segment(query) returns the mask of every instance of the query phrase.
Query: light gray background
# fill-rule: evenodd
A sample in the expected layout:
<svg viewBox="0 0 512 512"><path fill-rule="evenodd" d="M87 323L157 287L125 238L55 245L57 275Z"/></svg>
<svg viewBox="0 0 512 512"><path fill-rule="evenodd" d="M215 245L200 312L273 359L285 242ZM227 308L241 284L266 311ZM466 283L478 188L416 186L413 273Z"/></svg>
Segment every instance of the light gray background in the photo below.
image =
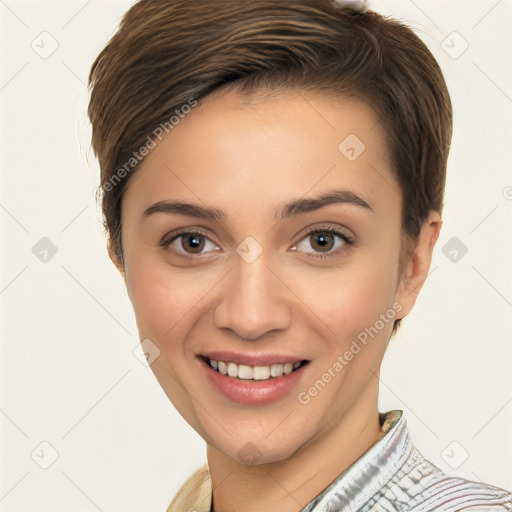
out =
<svg viewBox="0 0 512 512"><path fill-rule="evenodd" d="M90 129L86 117L86 79L93 60L110 37L131 1L32 1L0 0L2 63L0 79L2 168L0 206L2 269L0 279L1 321L1 450L0 511L163 511L184 480L205 460L204 443L171 406L150 370L132 354L139 342L133 312L122 281L107 256L93 191L100 173L90 150ZM430 47L443 68L453 100L455 130L449 166L443 230L434 255L431 272L414 310L386 354L382 372L380 410L403 409L416 446L432 461L451 474L512 489L511 269L512 229L511 122L512 102L511 1L375 0L370 6L409 23ZM45 236L57 247L57 253L43 262L31 249ZM469 249L462 254L461 242Z"/></svg>

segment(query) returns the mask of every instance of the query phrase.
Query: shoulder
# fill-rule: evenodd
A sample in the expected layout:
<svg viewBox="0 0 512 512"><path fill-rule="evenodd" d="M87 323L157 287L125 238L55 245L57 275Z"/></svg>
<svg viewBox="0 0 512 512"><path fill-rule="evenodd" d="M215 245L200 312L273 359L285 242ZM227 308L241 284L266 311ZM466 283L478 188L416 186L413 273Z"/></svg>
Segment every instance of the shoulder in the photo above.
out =
<svg viewBox="0 0 512 512"><path fill-rule="evenodd" d="M426 512L435 511L451 512L468 511L480 512L489 511L512 511L512 494L505 490L485 483L472 481L457 477L449 477L443 473L435 478L432 483L428 486L409 503L410 510Z"/></svg>
<svg viewBox="0 0 512 512"><path fill-rule="evenodd" d="M449 475L423 457L414 449L420 464L415 467L415 475L411 473L401 480L395 490L408 495L403 506L396 509L401 511L428 512L460 512L464 511L481 512L497 512L512 511L512 493L504 489L482 482L467 480L463 478Z"/></svg>
<svg viewBox="0 0 512 512"><path fill-rule="evenodd" d="M205 464L191 475L179 490L167 509L166 512L209 512L211 504L211 480L207 465Z"/></svg>

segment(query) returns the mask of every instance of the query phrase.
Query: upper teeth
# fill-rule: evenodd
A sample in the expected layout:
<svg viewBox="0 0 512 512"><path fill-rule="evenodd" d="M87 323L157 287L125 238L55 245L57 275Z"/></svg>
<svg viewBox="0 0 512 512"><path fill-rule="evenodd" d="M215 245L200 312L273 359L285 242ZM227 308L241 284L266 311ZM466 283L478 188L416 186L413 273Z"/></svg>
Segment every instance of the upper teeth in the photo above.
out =
<svg viewBox="0 0 512 512"><path fill-rule="evenodd" d="M233 362L215 361L217 360L208 359L209 365L220 373L232 377L236 377L241 379L258 380L265 380L271 377L279 377L284 374L288 374L301 365L300 361L293 363L280 363L264 366L250 366L242 364L237 364Z"/></svg>

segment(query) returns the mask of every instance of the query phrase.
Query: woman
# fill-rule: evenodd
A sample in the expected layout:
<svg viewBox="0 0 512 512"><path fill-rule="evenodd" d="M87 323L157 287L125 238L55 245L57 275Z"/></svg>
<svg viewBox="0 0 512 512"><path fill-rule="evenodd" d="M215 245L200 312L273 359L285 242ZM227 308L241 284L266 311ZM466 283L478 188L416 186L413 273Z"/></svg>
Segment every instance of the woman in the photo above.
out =
<svg viewBox="0 0 512 512"><path fill-rule="evenodd" d="M391 510L512 510L512 495L503 489L446 475L413 446L402 411L378 412L379 369L390 338L413 305L429 271L433 248L440 233L446 166L452 131L452 109L446 85L437 62L422 41L407 27L356 5L325 0L292 0L282 5L270 0L140 0L126 14L119 29L92 66L89 114L93 128L93 148L101 163L101 197L110 257L124 278L133 305L143 350L160 385L180 414L206 442L208 462L186 482L167 510L181 512Z"/></svg>

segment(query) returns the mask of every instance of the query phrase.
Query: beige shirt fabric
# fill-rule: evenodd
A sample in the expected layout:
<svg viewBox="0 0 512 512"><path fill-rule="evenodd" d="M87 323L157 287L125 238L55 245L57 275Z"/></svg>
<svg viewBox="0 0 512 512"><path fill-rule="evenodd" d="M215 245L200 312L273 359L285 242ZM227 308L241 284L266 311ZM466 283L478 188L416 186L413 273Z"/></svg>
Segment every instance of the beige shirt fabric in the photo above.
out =
<svg viewBox="0 0 512 512"><path fill-rule="evenodd" d="M212 499L212 483L207 464L205 464L195 472L185 483L179 490L175 497L165 512L210 512Z"/></svg>

